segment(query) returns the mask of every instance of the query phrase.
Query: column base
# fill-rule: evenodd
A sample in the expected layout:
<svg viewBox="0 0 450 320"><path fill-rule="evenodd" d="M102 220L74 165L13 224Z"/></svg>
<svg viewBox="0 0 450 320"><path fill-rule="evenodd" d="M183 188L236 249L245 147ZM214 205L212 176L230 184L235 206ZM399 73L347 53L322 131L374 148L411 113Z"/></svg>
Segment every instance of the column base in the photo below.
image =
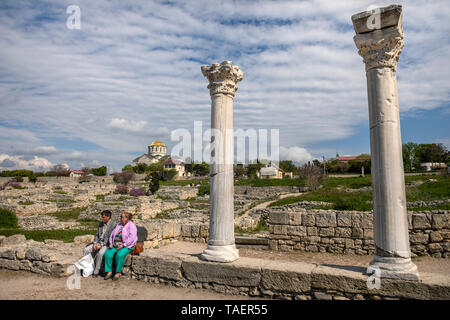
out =
<svg viewBox="0 0 450 320"><path fill-rule="evenodd" d="M373 272L377 272L375 274L380 276L380 278L384 278L399 279L406 280L419 281L419 275L417 267L411 260L411 258L406 258L384 257L375 255L373 260L371 261L367 270L367 274L373 274ZM379 270L379 272L376 271Z"/></svg>
<svg viewBox="0 0 450 320"><path fill-rule="evenodd" d="M232 245L223 245L219 246L215 245L208 245L206 249L202 253L200 257L203 260L218 262L231 262L237 260L239 257L239 251L234 244Z"/></svg>

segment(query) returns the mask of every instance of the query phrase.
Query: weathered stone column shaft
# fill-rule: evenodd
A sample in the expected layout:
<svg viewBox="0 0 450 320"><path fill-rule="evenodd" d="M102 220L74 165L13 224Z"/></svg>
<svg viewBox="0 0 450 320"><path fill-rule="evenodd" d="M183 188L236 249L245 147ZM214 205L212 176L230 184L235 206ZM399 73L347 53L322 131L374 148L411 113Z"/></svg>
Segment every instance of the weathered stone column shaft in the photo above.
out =
<svg viewBox="0 0 450 320"><path fill-rule="evenodd" d="M356 33L354 40L366 67L370 130L371 158L371 170L373 193L375 256L369 267L383 277L418 280L417 267L411 262L405 188L401 138L396 70L397 63L404 44L403 39L401 6L394 5L384 8L380 8L373 12L364 12L351 16ZM373 15L379 15L374 19L380 21L378 28L370 29L368 21L374 18Z"/></svg>
<svg viewBox="0 0 450 320"><path fill-rule="evenodd" d="M211 218L210 229L210 238L208 243L212 245L231 245L235 243L234 234L234 180L233 163L228 159L231 151L231 155L234 149L233 128L233 97L223 94L216 94L211 97L212 101L211 127L219 133L221 137L214 137L215 146L215 150L213 150L210 174L210 214Z"/></svg>
<svg viewBox="0 0 450 320"><path fill-rule="evenodd" d="M231 61L225 61L220 64L215 63L210 66L202 66L202 73L208 79L211 98L211 154L210 187L210 229L208 246L200 256L205 260L221 262L230 262L239 258L238 251L235 246L234 227L234 178L233 165L234 155L233 106L233 98L237 89L236 82L243 80L243 73L237 66L233 66Z"/></svg>

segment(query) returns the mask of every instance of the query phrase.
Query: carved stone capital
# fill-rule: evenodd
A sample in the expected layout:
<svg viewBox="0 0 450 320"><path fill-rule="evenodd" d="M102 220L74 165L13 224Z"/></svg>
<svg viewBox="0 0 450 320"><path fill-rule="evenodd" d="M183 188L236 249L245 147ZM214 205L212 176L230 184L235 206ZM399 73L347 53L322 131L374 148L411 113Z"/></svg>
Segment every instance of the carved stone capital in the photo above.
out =
<svg viewBox="0 0 450 320"><path fill-rule="evenodd" d="M361 12L352 16L352 20L355 30L354 42L359 50L359 55L363 57L363 60L366 65L366 72L372 68L387 67L392 68L395 73L396 67L401 52L404 45L403 39L404 37L402 27L402 6L398 5L392 5L384 8L378 8L374 10Z"/></svg>
<svg viewBox="0 0 450 320"><path fill-rule="evenodd" d="M383 29L379 29L368 33L358 34L354 35L354 41L359 51L358 50L359 55L363 57L363 60L366 65L366 72L372 68L383 67L389 67L396 71L396 66L403 48L404 44L403 40L404 36L401 27L396 26Z"/></svg>
<svg viewBox="0 0 450 320"><path fill-rule="evenodd" d="M236 84L237 82L242 80L244 73L240 70L238 66L232 65L232 61L225 61L221 63L214 63L210 66L201 66L202 73L209 81L208 89L210 89L210 95L212 96L216 94L225 94L234 97L235 93L238 88Z"/></svg>

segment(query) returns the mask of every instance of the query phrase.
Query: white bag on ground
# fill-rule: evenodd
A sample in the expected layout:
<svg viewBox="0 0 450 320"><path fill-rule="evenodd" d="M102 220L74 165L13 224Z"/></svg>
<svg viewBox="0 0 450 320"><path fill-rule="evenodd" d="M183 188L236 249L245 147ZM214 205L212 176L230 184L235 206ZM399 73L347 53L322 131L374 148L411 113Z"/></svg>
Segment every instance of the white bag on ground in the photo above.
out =
<svg viewBox="0 0 450 320"><path fill-rule="evenodd" d="M81 271L82 269L83 271L83 277L89 277L93 273L95 265L94 264L94 260L91 254L87 254L74 264L77 269Z"/></svg>

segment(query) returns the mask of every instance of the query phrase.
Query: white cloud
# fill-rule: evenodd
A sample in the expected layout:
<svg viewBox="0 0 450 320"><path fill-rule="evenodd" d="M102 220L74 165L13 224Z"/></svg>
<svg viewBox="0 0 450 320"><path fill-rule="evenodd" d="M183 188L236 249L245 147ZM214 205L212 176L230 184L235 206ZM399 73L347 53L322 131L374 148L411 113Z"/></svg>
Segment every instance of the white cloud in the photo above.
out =
<svg viewBox="0 0 450 320"><path fill-rule="evenodd" d="M139 132L143 130L145 125L146 125L147 121L132 121L124 119L113 118L108 124L109 127L114 129L118 129L130 132Z"/></svg>
<svg viewBox="0 0 450 320"><path fill-rule="evenodd" d="M288 148L284 147L280 147L279 154L280 156L280 160L291 160L299 164L303 164L309 161L313 160L313 158L311 154L305 148L297 147L292 147Z"/></svg>
<svg viewBox="0 0 450 320"><path fill-rule="evenodd" d="M0 170L6 170L25 169L35 171L46 171L52 168L55 165L48 160L44 158L35 156L30 160L25 160L18 156L13 156L6 154L0 154Z"/></svg>

